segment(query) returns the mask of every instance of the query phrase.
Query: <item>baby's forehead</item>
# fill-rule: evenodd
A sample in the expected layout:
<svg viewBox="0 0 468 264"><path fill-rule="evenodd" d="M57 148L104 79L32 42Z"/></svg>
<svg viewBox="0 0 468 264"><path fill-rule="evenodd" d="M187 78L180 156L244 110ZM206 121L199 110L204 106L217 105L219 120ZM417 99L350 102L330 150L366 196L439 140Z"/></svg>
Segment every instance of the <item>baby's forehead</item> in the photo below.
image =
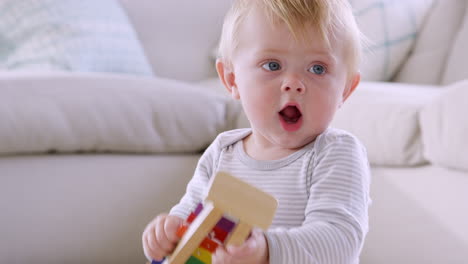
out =
<svg viewBox="0 0 468 264"><path fill-rule="evenodd" d="M284 35L281 38L289 38L291 37L299 41L314 42L323 42L327 46L332 46L331 40L334 40L342 38L343 34L330 23L323 21L318 22L315 20L304 17L305 18L294 20L287 20L276 15L275 14L259 8L254 8L247 11L244 17L237 26L238 28L237 33L239 33L246 29L249 30L257 30L256 34L260 34L269 31Z"/></svg>
<svg viewBox="0 0 468 264"><path fill-rule="evenodd" d="M269 4L274 2L251 0L242 0L242 5L228 16L226 27L223 31L222 44L219 53L231 57L237 53L241 47L255 41L266 43L270 42L277 43L293 38L300 42L309 45L315 50L319 45L323 51L336 54L336 57L348 64L353 68L357 68L361 58L361 45L360 32L355 23L352 13L344 2L333 2L324 6L316 3L325 3L329 0L306 2L299 0L298 4L312 7L307 11L299 10L292 6L289 1L275 2L273 8ZM289 8L284 10L273 9L280 6Z"/></svg>
<svg viewBox="0 0 468 264"><path fill-rule="evenodd" d="M272 25L270 24L254 23L256 24L245 25L238 33L238 39L242 47L243 45L247 46L267 52L276 53L281 52L282 48L299 49L305 51L308 53L320 53L329 54L341 49L345 41L338 41L336 38L339 34L327 37L322 34L317 27L309 25L300 31L295 31L287 26L285 23L280 23Z"/></svg>

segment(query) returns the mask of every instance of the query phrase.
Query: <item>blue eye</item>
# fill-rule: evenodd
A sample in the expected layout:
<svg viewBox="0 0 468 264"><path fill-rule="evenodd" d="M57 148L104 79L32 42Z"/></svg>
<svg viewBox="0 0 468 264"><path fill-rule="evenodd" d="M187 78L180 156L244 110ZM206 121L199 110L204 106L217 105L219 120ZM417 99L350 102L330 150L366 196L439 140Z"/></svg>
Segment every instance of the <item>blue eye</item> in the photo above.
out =
<svg viewBox="0 0 468 264"><path fill-rule="evenodd" d="M262 65L263 68L269 71L277 71L281 69L280 63L276 62L271 61L273 62L268 62Z"/></svg>
<svg viewBox="0 0 468 264"><path fill-rule="evenodd" d="M323 65L317 64L313 65L309 70L309 71L318 75L321 75L325 74L326 70L326 69Z"/></svg>

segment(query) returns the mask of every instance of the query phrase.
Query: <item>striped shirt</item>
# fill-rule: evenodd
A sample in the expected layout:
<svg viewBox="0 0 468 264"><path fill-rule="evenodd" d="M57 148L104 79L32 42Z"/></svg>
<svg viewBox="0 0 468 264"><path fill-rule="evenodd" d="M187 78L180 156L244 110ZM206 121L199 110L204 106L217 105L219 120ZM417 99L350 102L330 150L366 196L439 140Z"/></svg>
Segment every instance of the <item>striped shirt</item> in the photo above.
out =
<svg viewBox="0 0 468 264"><path fill-rule="evenodd" d="M270 264L304 264L321 263L340 264L359 263L359 256L368 228L368 217L370 173L366 152L363 146L353 135L338 129L329 128L312 142L287 157L277 160L263 161L255 160L245 153L242 139L251 133L251 129L238 129L221 133L202 155L194 174L180 203L173 207L170 213L185 219L198 202L203 201L206 196L209 178L219 171L225 171L275 196L278 201L278 207L272 225L265 234L268 241Z"/></svg>

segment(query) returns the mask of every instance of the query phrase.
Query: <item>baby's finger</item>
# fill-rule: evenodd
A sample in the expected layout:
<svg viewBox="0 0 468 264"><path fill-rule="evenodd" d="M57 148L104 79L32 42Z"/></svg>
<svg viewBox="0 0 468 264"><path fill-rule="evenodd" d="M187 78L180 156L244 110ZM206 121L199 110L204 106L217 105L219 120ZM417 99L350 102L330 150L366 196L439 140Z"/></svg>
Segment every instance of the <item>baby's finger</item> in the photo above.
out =
<svg viewBox="0 0 468 264"><path fill-rule="evenodd" d="M212 256L212 264L222 264L231 263L231 257L222 246L221 246L217 248L215 252Z"/></svg>
<svg viewBox="0 0 468 264"><path fill-rule="evenodd" d="M145 232L146 244L147 242L148 248L151 250L155 250L153 249L157 243L156 237L155 234L155 227L152 223Z"/></svg>
<svg viewBox="0 0 468 264"><path fill-rule="evenodd" d="M170 242L166 235L164 228L164 222L166 221L159 221L158 223L157 221L156 227L155 234L158 245L161 249L167 253L170 253L174 247L174 243Z"/></svg>
<svg viewBox="0 0 468 264"><path fill-rule="evenodd" d="M226 251L230 254L238 257L253 254L258 250L259 245L258 241L261 237L262 239L263 234L261 231L254 229L249 237L242 245L238 246L227 246Z"/></svg>
<svg viewBox="0 0 468 264"><path fill-rule="evenodd" d="M150 243L148 237L150 236L144 236L144 244L146 244L146 246L144 246L144 251L145 255L148 259L149 260L160 260L164 257L161 250L155 245L152 245L152 243Z"/></svg>
<svg viewBox="0 0 468 264"><path fill-rule="evenodd" d="M168 216L165 222L164 226L164 230L167 237L170 242L175 243L179 241L180 239L177 235L177 231L180 226L182 225L183 221L182 219L176 216Z"/></svg>
<svg viewBox="0 0 468 264"><path fill-rule="evenodd" d="M257 249L257 241L252 237L248 239L247 239L245 243L239 246L228 246L226 249L227 253L234 257L235 258L239 257L243 257L251 255L255 253Z"/></svg>
<svg viewBox="0 0 468 264"><path fill-rule="evenodd" d="M155 255L157 255L160 259L165 256L172 252L162 247L160 241L158 241L157 235L157 231L156 229L158 225L158 221L156 221L156 224L151 225L150 229L148 231L148 237L147 235L150 252L151 251Z"/></svg>
<svg viewBox="0 0 468 264"><path fill-rule="evenodd" d="M147 240L147 234L146 229L142 236L142 242L144 254L148 260L151 260L152 258L151 253L150 255L149 244Z"/></svg>

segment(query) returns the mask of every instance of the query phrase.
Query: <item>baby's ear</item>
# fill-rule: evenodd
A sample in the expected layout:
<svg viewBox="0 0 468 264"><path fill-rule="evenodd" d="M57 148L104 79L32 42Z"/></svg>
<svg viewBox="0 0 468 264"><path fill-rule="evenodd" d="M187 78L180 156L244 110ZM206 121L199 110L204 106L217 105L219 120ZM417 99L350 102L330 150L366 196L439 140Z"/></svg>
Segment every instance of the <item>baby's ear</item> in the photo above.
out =
<svg viewBox="0 0 468 264"><path fill-rule="evenodd" d="M234 71L232 69L232 65L223 61L223 60L218 58L216 61L216 67L218 75L223 84L234 99L240 99L240 98L236 84Z"/></svg>
<svg viewBox="0 0 468 264"><path fill-rule="evenodd" d="M349 79L343 92L342 99L342 103L344 103L352 93L353 93L360 82L361 76L359 72L358 72L354 74L354 76Z"/></svg>

